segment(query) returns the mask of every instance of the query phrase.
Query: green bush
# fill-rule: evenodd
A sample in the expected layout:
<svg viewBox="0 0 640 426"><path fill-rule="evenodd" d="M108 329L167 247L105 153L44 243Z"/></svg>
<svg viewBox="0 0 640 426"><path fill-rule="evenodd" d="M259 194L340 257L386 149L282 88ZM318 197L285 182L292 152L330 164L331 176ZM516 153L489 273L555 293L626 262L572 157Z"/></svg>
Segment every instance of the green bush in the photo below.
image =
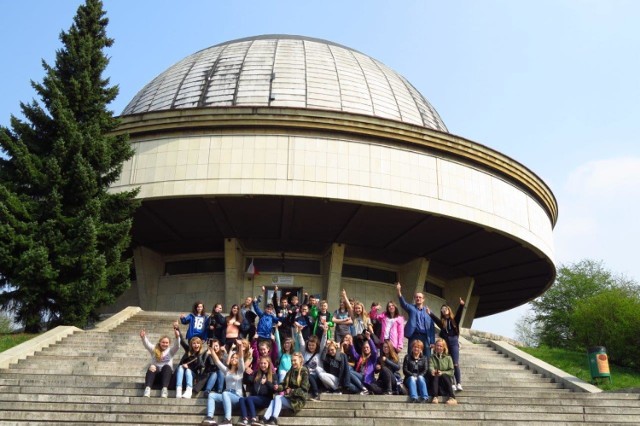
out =
<svg viewBox="0 0 640 426"><path fill-rule="evenodd" d="M640 345L640 298L637 293L627 288L611 288L576 303L575 307L570 316L571 328L574 332L575 343L586 348L594 346L603 346L607 348L607 353L611 362L622 366L635 367L640 367L640 353L638 349Z"/></svg>

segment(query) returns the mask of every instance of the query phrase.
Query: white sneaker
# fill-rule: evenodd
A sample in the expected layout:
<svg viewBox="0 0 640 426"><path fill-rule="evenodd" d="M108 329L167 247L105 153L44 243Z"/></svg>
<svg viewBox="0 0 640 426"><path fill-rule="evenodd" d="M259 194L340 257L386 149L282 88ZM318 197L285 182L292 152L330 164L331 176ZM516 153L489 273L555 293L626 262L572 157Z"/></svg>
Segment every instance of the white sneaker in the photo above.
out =
<svg viewBox="0 0 640 426"><path fill-rule="evenodd" d="M463 391L463 388L461 384L459 382L456 387L456 390L459 391Z"/></svg>
<svg viewBox="0 0 640 426"><path fill-rule="evenodd" d="M176 399L178 399L182 398L182 387L176 387Z"/></svg>
<svg viewBox="0 0 640 426"><path fill-rule="evenodd" d="M167 398L168 396L168 389L165 387L163 387L161 393L161 398Z"/></svg>
<svg viewBox="0 0 640 426"><path fill-rule="evenodd" d="M151 391L150 387L146 387L144 391L143 397L148 397L146 398L150 397L150 391Z"/></svg>
<svg viewBox="0 0 640 426"><path fill-rule="evenodd" d="M182 394L182 398L189 399L192 397L192 389L191 387L187 387L183 395Z"/></svg>

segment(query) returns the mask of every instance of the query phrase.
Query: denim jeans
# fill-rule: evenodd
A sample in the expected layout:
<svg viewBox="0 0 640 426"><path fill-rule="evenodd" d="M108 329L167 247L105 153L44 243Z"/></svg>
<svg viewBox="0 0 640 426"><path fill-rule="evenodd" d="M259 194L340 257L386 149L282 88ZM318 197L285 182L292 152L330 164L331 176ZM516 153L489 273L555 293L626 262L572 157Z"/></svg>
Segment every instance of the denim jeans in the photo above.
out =
<svg viewBox="0 0 640 426"><path fill-rule="evenodd" d="M363 379L364 379L363 375L357 372L351 367L349 367L350 381L352 385L353 385L360 390L364 390Z"/></svg>
<svg viewBox="0 0 640 426"><path fill-rule="evenodd" d="M281 395L275 395L273 400L271 402L264 415L264 418L270 418L272 417L277 419L280 414L282 408L292 408L292 407L289 401L285 396Z"/></svg>
<svg viewBox="0 0 640 426"><path fill-rule="evenodd" d="M428 398L428 394L426 381L424 376L410 376L405 379L405 384L408 390L410 398L417 398L419 397L424 398Z"/></svg>
<svg viewBox="0 0 640 426"><path fill-rule="evenodd" d="M177 369L176 374L176 387L182 387L183 383L183 377L187 378L186 379L186 387L190 388L193 387L193 372L188 368L185 369L181 364Z"/></svg>
<svg viewBox="0 0 640 426"><path fill-rule="evenodd" d="M224 373L219 370L216 371L214 371L210 374L204 389L207 393L208 392L215 390L215 392L222 393L225 383Z"/></svg>
<svg viewBox="0 0 640 426"><path fill-rule="evenodd" d="M461 377L459 365L459 336L448 336L447 341L449 352L452 358L454 365L454 373L455 379L457 383L461 383Z"/></svg>
<svg viewBox="0 0 640 426"><path fill-rule="evenodd" d="M272 399L271 397L257 395L255 396L251 396L240 398L240 403L241 413L243 418L253 418L257 417L257 410L268 407Z"/></svg>
<svg viewBox="0 0 640 426"><path fill-rule="evenodd" d="M234 390L225 390L222 394L216 393L210 393L207 402L207 417L214 417L216 402L222 402L224 413L225 419L231 419L232 411L233 406L237 406L239 404L240 396L236 394Z"/></svg>

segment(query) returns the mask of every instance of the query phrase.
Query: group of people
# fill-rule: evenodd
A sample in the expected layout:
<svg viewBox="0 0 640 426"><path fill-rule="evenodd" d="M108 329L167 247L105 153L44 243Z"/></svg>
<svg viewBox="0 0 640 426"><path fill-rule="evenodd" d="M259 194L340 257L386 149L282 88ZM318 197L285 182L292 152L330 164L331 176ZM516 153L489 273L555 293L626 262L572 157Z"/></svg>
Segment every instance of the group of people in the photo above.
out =
<svg viewBox="0 0 640 426"><path fill-rule="evenodd" d="M221 304L216 304L208 316L202 301L195 302L191 313L180 316L179 321L188 327L184 339L178 321L173 324L175 339L172 345L168 336L162 337L155 346L150 343L143 329L140 334L144 346L151 354L151 361L146 371L144 396L149 397L153 386L161 386L161 397L168 398L168 388L175 386L177 398L189 398L201 392L207 399L207 412L203 424L216 425L214 418L217 407L222 407L224 419L220 426L232 425L232 410L239 407L241 414L238 425L275 425L283 407L299 412L308 399L318 400L321 392L333 393L407 395L411 403L424 402L456 404L455 391L462 391L459 364L459 325L464 305L462 298L454 316L449 306L443 305L438 318L425 304L423 293L415 293L413 304L408 303L401 294L401 283L396 283L399 305L407 314L406 321L395 301L389 301L383 311L379 303L372 303L369 313L361 301L349 299L345 290L341 292L340 307L331 313L327 302L306 293L301 304L296 295L274 289L272 300L262 310L261 305L263 293L256 298L247 297L242 305L232 305L226 318ZM174 372L172 359L182 345L184 353ZM404 349L405 336L409 343L407 354L401 362L398 354ZM435 338L435 324L440 328L440 338ZM263 418L257 416L258 411L266 408Z"/></svg>

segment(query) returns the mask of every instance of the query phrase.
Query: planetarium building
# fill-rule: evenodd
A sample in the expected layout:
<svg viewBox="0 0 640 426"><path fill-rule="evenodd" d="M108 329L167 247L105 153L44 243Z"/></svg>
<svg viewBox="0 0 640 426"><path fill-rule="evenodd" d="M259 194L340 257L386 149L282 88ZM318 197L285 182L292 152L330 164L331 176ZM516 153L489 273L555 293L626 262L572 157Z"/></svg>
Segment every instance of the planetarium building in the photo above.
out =
<svg viewBox="0 0 640 426"><path fill-rule="evenodd" d="M113 191L139 188L142 203L133 221L133 245L135 272L132 285L113 308L135 304L147 310L185 311L199 298L210 309L214 302L223 303L225 311L245 296L259 294L261 285L320 295L335 310L341 289L365 303L395 299L394 281L401 280L406 297L419 290L426 293L428 303L437 309L443 301L456 306L459 296L468 301L463 326L470 327L473 319L516 307L543 293L554 280L552 231L557 218L557 203L548 186L525 166L488 147L449 133L437 111L411 83L389 67L358 51L328 41L290 35L267 35L230 41L196 52L164 71L139 91L122 113L121 131L129 133L136 155L126 163ZM251 263L260 274L246 273Z"/></svg>

